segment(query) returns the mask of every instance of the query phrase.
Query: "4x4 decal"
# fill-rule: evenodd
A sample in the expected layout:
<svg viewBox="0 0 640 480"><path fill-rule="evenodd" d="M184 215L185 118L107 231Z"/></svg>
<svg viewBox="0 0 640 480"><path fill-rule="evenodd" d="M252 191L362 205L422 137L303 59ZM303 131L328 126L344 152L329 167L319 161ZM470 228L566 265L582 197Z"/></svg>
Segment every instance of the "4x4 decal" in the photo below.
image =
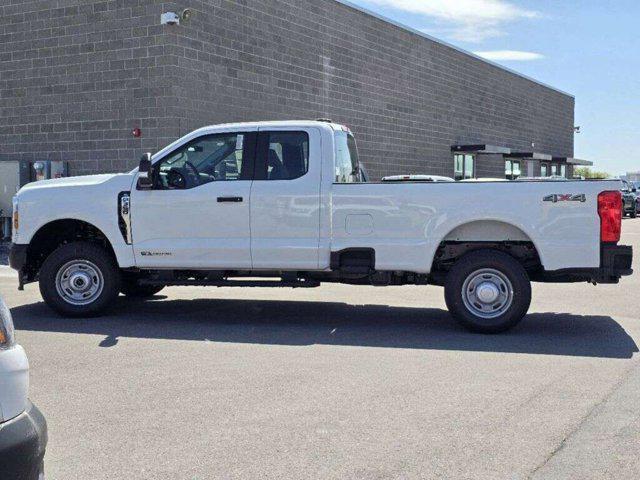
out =
<svg viewBox="0 0 640 480"><path fill-rule="evenodd" d="M543 201L556 203L559 202L565 202L569 201L574 202L582 202L582 203L586 202L586 194L553 194L543 197Z"/></svg>

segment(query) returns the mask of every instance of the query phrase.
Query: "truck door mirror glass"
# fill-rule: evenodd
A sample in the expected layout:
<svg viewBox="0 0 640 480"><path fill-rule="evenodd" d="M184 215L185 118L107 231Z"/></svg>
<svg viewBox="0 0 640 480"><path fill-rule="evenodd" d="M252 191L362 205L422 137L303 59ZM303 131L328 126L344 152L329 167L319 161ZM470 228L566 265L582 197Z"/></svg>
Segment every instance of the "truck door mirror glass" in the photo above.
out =
<svg viewBox="0 0 640 480"><path fill-rule="evenodd" d="M138 187L140 189L151 189L153 185L151 154L147 153L142 156L139 166Z"/></svg>

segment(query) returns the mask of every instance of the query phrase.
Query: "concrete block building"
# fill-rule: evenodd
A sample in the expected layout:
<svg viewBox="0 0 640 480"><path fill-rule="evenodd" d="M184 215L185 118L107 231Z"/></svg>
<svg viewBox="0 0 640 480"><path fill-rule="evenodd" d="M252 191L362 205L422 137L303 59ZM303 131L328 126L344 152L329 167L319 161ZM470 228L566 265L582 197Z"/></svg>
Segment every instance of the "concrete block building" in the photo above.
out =
<svg viewBox="0 0 640 480"><path fill-rule="evenodd" d="M0 160L68 160L70 175L130 170L143 152L157 150L191 130L207 124L256 120L329 118L349 126L358 138L361 158L373 180L385 175L404 173L445 175L458 178L572 175L574 135L574 97L340 0L4 0L0 9L3 21L0 25ZM192 15L175 25L162 25L161 16L171 11L180 14L187 8Z"/></svg>

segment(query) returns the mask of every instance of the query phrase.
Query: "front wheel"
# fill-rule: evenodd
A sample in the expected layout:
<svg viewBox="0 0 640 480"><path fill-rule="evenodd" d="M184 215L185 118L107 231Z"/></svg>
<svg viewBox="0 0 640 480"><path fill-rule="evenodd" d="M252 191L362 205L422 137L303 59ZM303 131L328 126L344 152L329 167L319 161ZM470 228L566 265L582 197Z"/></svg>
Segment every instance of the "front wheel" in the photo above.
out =
<svg viewBox="0 0 640 480"><path fill-rule="evenodd" d="M531 285L527 274L521 264L512 257L499 251L483 250L468 253L459 259L448 273L445 283L445 299L448 308L453 317L469 330L480 333L497 333L505 331L513 327L521 321L529 308L531 300Z"/></svg>
<svg viewBox="0 0 640 480"><path fill-rule="evenodd" d="M46 303L56 312L66 317L89 317L101 314L115 299L118 295L120 279L115 260L106 250L98 245L87 242L74 242L62 245L47 257L40 271L39 285L42 296Z"/></svg>

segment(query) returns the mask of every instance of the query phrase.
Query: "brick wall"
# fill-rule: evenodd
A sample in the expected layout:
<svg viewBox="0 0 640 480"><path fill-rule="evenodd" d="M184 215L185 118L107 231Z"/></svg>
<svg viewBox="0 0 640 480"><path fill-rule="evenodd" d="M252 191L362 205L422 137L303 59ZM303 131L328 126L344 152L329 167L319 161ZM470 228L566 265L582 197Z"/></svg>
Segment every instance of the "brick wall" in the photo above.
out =
<svg viewBox="0 0 640 480"><path fill-rule="evenodd" d="M362 159L373 177L395 173L428 173L452 176L453 166L450 144L485 143L527 150L534 141L537 151L567 156L573 155L573 98L332 0L183 0L164 2L151 0L85 1L57 0L29 2L6 0L1 10L6 22L0 26L0 158L71 160L71 173L124 170L135 165L142 150L154 150L194 128L207 124L233 121L328 117L351 126L358 138ZM188 8L195 12L190 21L179 26L159 26L160 12ZM477 169L485 176L504 176L504 164L500 157L479 159ZM129 131L138 125L143 131L143 139L133 139Z"/></svg>
<svg viewBox="0 0 640 480"><path fill-rule="evenodd" d="M4 21L0 24L0 159L36 160L45 159L70 161L71 173L76 174L124 170L131 167L144 149L156 147L178 135L178 128L171 128L174 113L161 98L172 88L164 76L163 55L167 37L158 21L162 7L156 0L86 1L44 0L38 1L4 0L0 12ZM132 138L131 131L134 127L142 127L150 135L142 139Z"/></svg>

